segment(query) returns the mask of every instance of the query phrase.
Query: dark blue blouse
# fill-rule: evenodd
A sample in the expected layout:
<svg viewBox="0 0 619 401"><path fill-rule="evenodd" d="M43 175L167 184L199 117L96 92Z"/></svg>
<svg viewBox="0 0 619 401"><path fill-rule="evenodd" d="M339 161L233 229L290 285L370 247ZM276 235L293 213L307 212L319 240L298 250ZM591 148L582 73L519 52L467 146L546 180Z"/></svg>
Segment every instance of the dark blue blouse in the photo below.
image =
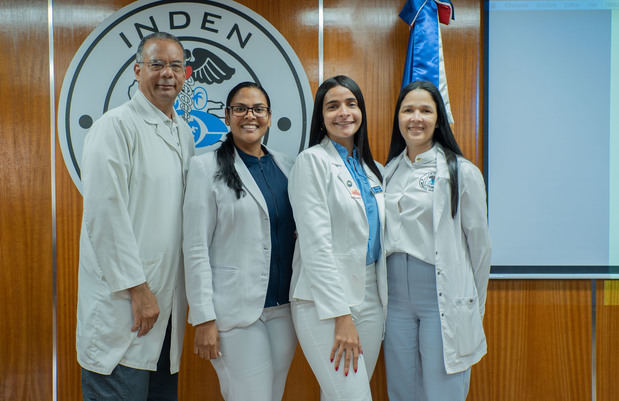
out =
<svg viewBox="0 0 619 401"><path fill-rule="evenodd" d="M292 260L295 242L294 234L295 230L292 209L289 201L287 188L288 184L287 178L275 162L271 154L263 147L265 155L260 158L247 154L237 148L238 153L250 172L261 191L267 205L270 224L271 248L270 273L265 302L265 307L269 307L288 303L290 283L292 272Z"/></svg>

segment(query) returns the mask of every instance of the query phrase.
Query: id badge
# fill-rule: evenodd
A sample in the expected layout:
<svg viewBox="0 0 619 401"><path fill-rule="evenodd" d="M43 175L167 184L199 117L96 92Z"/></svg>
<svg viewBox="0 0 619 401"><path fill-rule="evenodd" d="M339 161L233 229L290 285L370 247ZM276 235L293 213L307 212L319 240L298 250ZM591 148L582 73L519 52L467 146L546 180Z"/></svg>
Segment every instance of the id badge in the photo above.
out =
<svg viewBox="0 0 619 401"><path fill-rule="evenodd" d="M371 192L375 195L376 195L383 192L383 190L381 186L373 186L375 187L371 187Z"/></svg>

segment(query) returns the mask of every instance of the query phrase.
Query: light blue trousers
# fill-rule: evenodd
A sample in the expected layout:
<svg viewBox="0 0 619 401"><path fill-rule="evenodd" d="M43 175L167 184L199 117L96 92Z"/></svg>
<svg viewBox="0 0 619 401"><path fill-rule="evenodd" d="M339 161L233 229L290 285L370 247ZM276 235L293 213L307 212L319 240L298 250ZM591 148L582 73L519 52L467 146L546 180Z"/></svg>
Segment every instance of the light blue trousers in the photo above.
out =
<svg viewBox="0 0 619 401"><path fill-rule="evenodd" d="M388 307L384 348L389 401L465 401L468 392L470 379L470 369L454 374L447 374L444 366L443 347L437 297L435 274L435 267L405 253L397 253L389 256L387 260L388 284Z"/></svg>

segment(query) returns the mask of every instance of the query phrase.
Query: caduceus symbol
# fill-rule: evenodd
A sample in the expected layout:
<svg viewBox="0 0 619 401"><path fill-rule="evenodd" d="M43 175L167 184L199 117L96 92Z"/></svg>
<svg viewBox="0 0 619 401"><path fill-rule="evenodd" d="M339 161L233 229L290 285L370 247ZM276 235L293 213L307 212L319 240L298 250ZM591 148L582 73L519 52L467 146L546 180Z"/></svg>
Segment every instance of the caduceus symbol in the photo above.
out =
<svg viewBox="0 0 619 401"><path fill-rule="evenodd" d="M186 71L186 80L178 97L179 105L179 109L183 111L182 116L188 123L192 117L190 113L195 102L199 102L205 99L196 99L196 97L201 97L205 95L201 92L194 93L194 86L196 82L207 84L220 83L231 78L235 71L235 69L226 64L224 60L208 50L201 48L196 48L191 52L185 49L185 58L187 66Z"/></svg>

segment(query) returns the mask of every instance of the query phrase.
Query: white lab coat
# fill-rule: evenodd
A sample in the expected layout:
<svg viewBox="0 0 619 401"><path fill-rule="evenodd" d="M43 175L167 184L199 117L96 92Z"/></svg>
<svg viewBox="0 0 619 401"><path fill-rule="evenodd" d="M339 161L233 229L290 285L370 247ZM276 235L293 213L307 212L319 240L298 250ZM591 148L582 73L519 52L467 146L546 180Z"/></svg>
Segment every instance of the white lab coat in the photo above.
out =
<svg viewBox="0 0 619 401"><path fill-rule="evenodd" d="M215 150L192 158L187 178L187 188L184 206L184 238L183 246L186 271L185 276L189 309L189 323L196 325L216 319L218 331L225 331L238 327L245 327L255 322L263 312L270 272L271 248L270 223L267 205L262 193L245 164L235 149L234 164L246 194L237 200L235 192L222 180L213 178L218 169ZM287 176L293 161L283 154L268 149L281 171Z"/></svg>
<svg viewBox="0 0 619 401"><path fill-rule="evenodd" d="M78 361L83 368L102 374L110 374L118 364L138 369L156 370L168 321L172 314L171 361L171 373L178 372L185 325L186 306L181 249L182 221L182 205L186 172L194 149L193 136L187 124L177 116L178 138L172 137L168 124L172 122L148 101L138 90L130 101L104 114L91 128L85 139L82 164L83 201L84 205L80 246L80 252L76 341ZM153 328L147 335L137 338L137 332L131 332L133 319L128 288L147 282L157 299L160 314Z"/></svg>
<svg viewBox="0 0 619 401"><path fill-rule="evenodd" d="M462 157L458 157L459 205L454 219L451 215L451 206L448 167L443 149L439 144L437 156L437 172L435 181L433 201L433 220L437 297L441 322L444 362L447 373L456 373L467 369L480 360L487 350L486 340L482 325L490 267L490 244L487 221L486 195L484 181L479 169L469 161ZM405 230L398 218L397 194L392 198L387 191L386 198L387 218L386 227L391 238L399 238L398 231ZM390 180L399 165L402 157L407 157L405 150L385 167L385 181L387 189Z"/></svg>
<svg viewBox="0 0 619 401"><path fill-rule="evenodd" d="M319 145L313 146L300 153L293 167L289 183L289 195L298 232L298 237L293 258L293 273L290 293L291 299L314 301L320 320L351 314L350 307L361 304L365 294L365 275L369 228L364 205L355 181L329 138L325 137ZM384 198L382 192L375 194L379 212L381 253L375 267L380 300L385 313L387 304L387 283L384 247ZM382 182L363 164L371 187L382 186Z"/></svg>

